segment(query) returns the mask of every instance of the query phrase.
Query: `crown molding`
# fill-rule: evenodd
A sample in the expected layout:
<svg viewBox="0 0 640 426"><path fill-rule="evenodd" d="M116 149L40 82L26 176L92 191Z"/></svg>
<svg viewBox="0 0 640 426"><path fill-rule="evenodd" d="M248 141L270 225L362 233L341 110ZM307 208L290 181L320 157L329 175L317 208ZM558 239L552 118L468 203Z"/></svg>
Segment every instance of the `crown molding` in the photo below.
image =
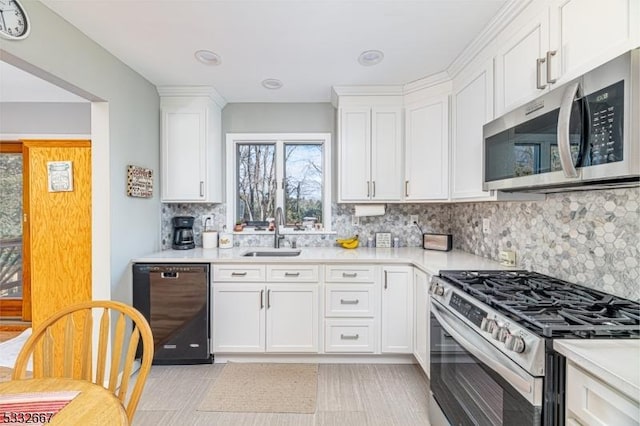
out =
<svg viewBox="0 0 640 426"><path fill-rule="evenodd" d="M467 65L476 58L479 53L507 27L533 0L509 0L509 2L502 7L489 23L482 31L462 52L451 64L446 71L450 78L452 79Z"/></svg>
<svg viewBox="0 0 640 426"><path fill-rule="evenodd" d="M403 89L403 95L407 95L414 92L425 89L444 83L451 81L448 73L444 71L436 74L419 79L408 83L404 84Z"/></svg>
<svg viewBox="0 0 640 426"><path fill-rule="evenodd" d="M221 108L223 108L227 103L226 99L219 94L213 87L209 86L158 86L157 91L161 97L191 96L205 96L209 98Z"/></svg>

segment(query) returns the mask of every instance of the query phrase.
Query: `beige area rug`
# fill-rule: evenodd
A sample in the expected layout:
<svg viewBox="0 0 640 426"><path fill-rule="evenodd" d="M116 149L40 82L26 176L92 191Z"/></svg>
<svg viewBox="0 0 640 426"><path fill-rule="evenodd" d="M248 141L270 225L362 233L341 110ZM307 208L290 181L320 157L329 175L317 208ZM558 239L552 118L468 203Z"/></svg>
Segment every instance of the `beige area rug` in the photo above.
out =
<svg viewBox="0 0 640 426"><path fill-rule="evenodd" d="M222 372L209 389L199 407L199 411L288 413L314 413L316 409L318 364L239 363L227 363Z"/></svg>

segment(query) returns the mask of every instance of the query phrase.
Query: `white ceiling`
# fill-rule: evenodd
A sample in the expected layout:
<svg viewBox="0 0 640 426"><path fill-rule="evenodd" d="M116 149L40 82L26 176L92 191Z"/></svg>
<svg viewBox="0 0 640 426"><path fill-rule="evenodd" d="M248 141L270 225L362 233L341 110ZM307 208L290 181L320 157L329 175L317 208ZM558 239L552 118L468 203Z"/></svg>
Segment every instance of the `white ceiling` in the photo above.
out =
<svg viewBox="0 0 640 426"><path fill-rule="evenodd" d="M481 31L507 0L379 0L289 0L283 1L261 0L254 1L172 0L42 0L46 5L157 86L212 86L229 102L325 102L330 100L331 87L341 85L390 85L403 84L444 71L462 51ZM356 62L360 52L376 48L384 52L384 60L376 66L365 67ZM195 60L194 52L200 49L212 50L221 56L222 64L218 66L203 65ZM267 78L281 79L285 86L278 90L264 89L259 82Z"/></svg>
<svg viewBox="0 0 640 426"><path fill-rule="evenodd" d="M0 60L0 102L88 102L88 100L84 99L42 79Z"/></svg>

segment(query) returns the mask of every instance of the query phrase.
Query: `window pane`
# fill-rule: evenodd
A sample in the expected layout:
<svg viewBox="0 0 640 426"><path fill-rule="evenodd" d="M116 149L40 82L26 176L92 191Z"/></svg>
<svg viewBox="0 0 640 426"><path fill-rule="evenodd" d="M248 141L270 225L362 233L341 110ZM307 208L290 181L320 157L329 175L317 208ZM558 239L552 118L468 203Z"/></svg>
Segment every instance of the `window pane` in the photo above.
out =
<svg viewBox="0 0 640 426"><path fill-rule="evenodd" d="M22 261L21 257L22 243L22 154L2 153L0 157L0 277L0 297L13 298L22 298Z"/></svg>
<svg viewBox="0 0 640 426"><path fill-rule="evenodd" d="M238 144L236 156L237 181L238 185L236 205L237 219L242 219L246 221L264 221L268 218L274 217L276 197L275 144Z"/></svg>
<svg viewBox="0 0 640 426"><path fill-rule="evenodd" d="M291 224L307 222L323 223L322 211L323 183L323 146L319 144L295 144L285 144L285 162L284 166L285 190L285 215L287 224Z"/></svg>

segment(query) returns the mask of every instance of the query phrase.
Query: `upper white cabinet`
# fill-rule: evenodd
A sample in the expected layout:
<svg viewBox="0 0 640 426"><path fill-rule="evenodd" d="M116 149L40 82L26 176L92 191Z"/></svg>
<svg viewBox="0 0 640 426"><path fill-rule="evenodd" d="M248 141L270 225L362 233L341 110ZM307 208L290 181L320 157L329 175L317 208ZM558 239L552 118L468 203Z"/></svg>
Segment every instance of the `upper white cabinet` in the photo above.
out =
<svg viewBox="0 0 640 426"><path fill-rule="evenodd" d="M482 153L483 141L482 126L493 118L493 71L491 62L488 62L470 74L464 75L454 80L452 100L452 120L451 173L451 199L487 199L492 195L488 192L482 191L483 151Z"/></svg>
<svg viewBox="0 0 640 426"><path fill-rule="evenodd" d="M552 0L541 7L537 3L524 12L501 37L503 41L496 53L495 60L496 67L495 108L497 116L522 104L539 95L584 73L638 45L640 26L637 0Z"/></svg>
<svg viewBox="0 0 640 426"><path fill-rule="evenodd" d="M208 96L181 96L179 88L160 88L161 102L161 198L163 202L207 202L211 203L222 202L222 179L221 166L222 162L221 121L221 105Z"/></svg>
<svg viewBox="0 0 640 426"><path fill-rule="evenodd" d="M339 164L338 189L338 202L374 202L400 201L402 197L401 189L402 173L402 98L392 97L391 104L384 103L378 104L371 100L369 105L364 105L358 100L354 103L341 99L339 108L338 127L339 141L338 160Z"/></svg>
<svg viewBox="0 0 640 426"><path fill-rule="evenodd" d="M442 94L421 96L417 99L412 99L405 104L405 160L404 201L411 201L447 200L449 195L448 177L449 173L448 163L449 151L449 100L450 84L445 84L446 92Z"/></svg>

